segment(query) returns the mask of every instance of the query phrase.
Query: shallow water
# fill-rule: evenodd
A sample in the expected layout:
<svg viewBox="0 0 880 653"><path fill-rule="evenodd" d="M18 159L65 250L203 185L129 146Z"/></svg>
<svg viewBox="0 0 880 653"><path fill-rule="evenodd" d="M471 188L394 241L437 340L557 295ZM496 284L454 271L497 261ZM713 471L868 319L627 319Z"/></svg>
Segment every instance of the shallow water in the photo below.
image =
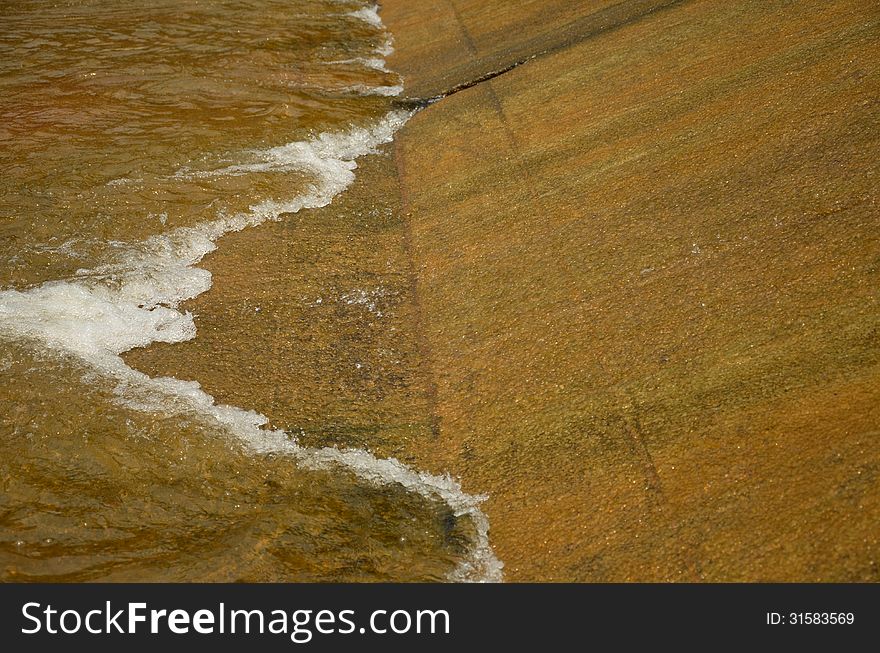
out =
<svg viewBox="0 0 880 653"><path fill-rule="evenodd" d="M252 3L224 2L33 2L4 3L0 44L0 134L0 410L0 579L13 580L406 580L498 578L500 567L488 547L486 522L475 498L464 494L453 480L430 476L364 451L301 447L292 434L264 427L267 418L249 409L218 405L192 378L152 378L128 366L119 355L155 342L177 343L197 336L193 316L178 306L212 287L210 274L196 266L224 234L328 205L354 181L358 158L380 150L409 116L390 109L401 80L383 65L392 44L374 9L357 2L261 1Z"/></svg>

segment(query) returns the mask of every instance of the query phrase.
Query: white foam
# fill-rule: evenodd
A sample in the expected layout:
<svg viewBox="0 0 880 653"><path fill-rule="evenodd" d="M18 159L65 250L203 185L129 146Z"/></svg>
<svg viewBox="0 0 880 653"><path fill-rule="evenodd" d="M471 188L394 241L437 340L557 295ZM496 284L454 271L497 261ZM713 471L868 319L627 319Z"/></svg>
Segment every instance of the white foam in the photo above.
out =
<svg viewBox="0 0 880 653"><path fill-rule="evenodd" d="M379 29L384 30L384 25L378 12L379 10L379 5L371 5L373 6L363 8L348 13L347 15L363 21Z"/></svg>
<svg viewBox="0 0 880 653"><path fill-rule="evenodd" d="M301 171L314 173L332 197L350 184L354 180L355 158L374 151L377 146L390 141L396 131L410 116L405 112L391 112L372 128L354 127L343 134L323 133L308 141L298 141L267 149L249 152L251 161L206 171L178 170L174 175L179 178L234 176L255 173ZM328 192L322 192L321 196L326 197Z"/></svg>
<svg viewBox="0 0 880 653"><path fill-rule="evenodd" d="M403 85L371 86L363 84L358 84L349 86L342 90L346 92L355 93L364 96L383 96L390 97L400 95L403 91Z"/></svg>
<svg viewBox="0 0 880 653"><path fill-rule="evenodd" d="M393 40L390 36L387 36L383 44L377 47L375 51L378 55L385 57L389 56L394 53Z"/></svg>
<svg viewBox="0 0 880 653"><path fill-rule="evenodd" d="M178 343L195 337L196 330L191 313L176 310L179 304L210 289L211 273L195 266L216 247L216 241L225 234L306 209L325 206L354 181L357 157L378 151L411 116L411 112L391 112L371 128L355 127L343 133L323 133L313 138L250 153L250 162L207 171L178 171L177 176L223 176L299 170L315 177L309 191L283 202L267 200L250 207L248 211L190 227L182 227L135 244L114 243L121 252L114 260L91 270L79 270L76 279L53 281L25 291L0 291L0 335L35 340L52 349L75 355L115 381L118 401L134 409L151 412L176 412L206 419L257 452L289 455L305 468L322 469L340 466L377 485L398 485L425 498L445 502L458 517L470 518L476 533L468 555L451 574L450 581L502 581L502 564L493 553L488 539L489 522L479 506L485 497L468 495L453 478L417 472L395 459L378 459L365 450L301 447L290 433L263 428L269 420L257 412L219 404L194 381L151 377L128 366L119 354L157 342ZM385 31L376 5L349 14ZM357 88L362 93L397 95L402 86ZM388 33L376 53L384 57L394 51ZM364 65L385 71L384 60L364 59ZM113 181L127 184L127 178Z"/></svg>
<svg viewBox="0 0 880 653"><path fill-rule="evenodd" d="M451 477L419 473L394 459L378 459L366 451L305 448L286 432L261 428L269 421L262 414L218 403L195 382L168 378L152 378L126 365L120 353L156 342L178 343L195 337L196 331L191 313L176 310L179 303L205 292L212 285L209 271L195 267L222 235L305 209L324 206L354 181L355 158L372 152L392 139L394 133L410 117L408 112L391 112L371 128L355 127L344 133L325 133L307 141L300 141L258 152L253 162L210 172L217 175L298 169L312 174L316 180L309 192L284 202L268 201L251 206L249 211L190 227L182 227L123 248L117 260L90 270L81 270L74 280L52 281L27 291L0 291L0 333L35 340L50 348L78 356L100 372L117 381L117 400L132 408L145 411L172 411L195 415L218 426L257 452L287 454L309 469L341 466L378 485L399 485L426 498L445 502L457 515L471 519L477 534L468 556L453 573L451 580L500 581L502 567L489 546L487 519L478 506L483 497L468 496Z"/></svg>
<svg viewBox="0 0 880 653"><path fill-rule="evenodd" d="M24 292L9 290L0 292L0 329L12 334L39 340L52 347L73 353L91 362L103 363L108 356L116 356L135 347L146 346L154 342L179 342L194 337L195 329L191 315L165 306L157 306L147 309L121 297L119 292L99 286L94 287L63 281L54 281Z"/></svg>
<svg viewBox="0 0 880 653"><path fill-rule="evenodd" d="M176 229L133 245L122 246L116 261L88 270L80 270L74 280L52 281L26 291L7 290L0 292L0 331L39 340L49 345L78 355L87 360L106 362L107 356L116 357L123 352L155 342L178 342L195 337L192 315L175 310L179 303L205 292L211 285L211 273L195 266L206 254L215 249L217 240L224 234L278 218L284 214L327 205L354 181L355 159L390 141L394 133L410 117L408 112L391 112L371 128L355 127L341 134L324 133L310 140L296 142L262 151L258 161L250 166L254 170L301 169L310 172L317 179L308 192L284 202L266 201L253 205L247 213L219 217L214 221Z"/></svg>
<svg viewBox="0 0 880 653"><path fill-rule="evenodd" d="M384 24L379 14L380 6L375 4L371 6L347 13L346 15L359 19L369 24L382 31L385 37L383 44L377 47L375 51L377 55L384 57L390 56L394 52L392 36L384 29Z"/></svg>
<svg viewBox="0 0 880 653"><path fill-rule="evenodd" d="M448 475L438 476L416 471L394 458L380 459L363 449L312 448L300 446L292 435L283 431L262 428L269 420L255 411L247 411L231 406L214 404L214 399L200 388L198 383L168 378L151 378L131 368L120 370L121 381L118 391L129 407L150 412L167 411L170 403L183 413L192 411L201 416L209 416L257 453L289 455L305 468L319 470L343 467L362 479L379 486L398 485L429 500L441 500L452 510L456 517L469 519L474 527L475 536L468 555L450 575L450 580L464 582L501 582L503 566L493 552L488 538L489 522L479 505L486 497L466 494L457 482Z"/></svg>
<svg viewBox="0 0 880 653"><path fill-rule="evenodd" d="M327 65L359 65L371 69L388 73L392 72L386 67L386 61L382 58L356 57L354 58L337 60L322 62Z"/></svg>

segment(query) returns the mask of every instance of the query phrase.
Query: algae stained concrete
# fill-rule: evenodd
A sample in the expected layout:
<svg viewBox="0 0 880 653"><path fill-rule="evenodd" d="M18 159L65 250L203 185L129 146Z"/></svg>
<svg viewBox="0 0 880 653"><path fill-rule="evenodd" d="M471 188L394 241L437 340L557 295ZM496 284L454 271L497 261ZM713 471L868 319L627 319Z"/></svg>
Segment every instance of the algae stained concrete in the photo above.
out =
<svg viewBox="0 0 880 653"><path fill-rule="evenodd" d="M492 539L510 580L880 580L880 184L880 5L866 1L738 2L541 2L489 0L384 0L383 18L397 39L391 66L405 74L408 94L429 97L524 60L510 71L450 95L418 114L398 136L397 162L415 269L424 354L434 380L437 435L408 445L420 466L459 475L467 491L486 492Z"/></svg>

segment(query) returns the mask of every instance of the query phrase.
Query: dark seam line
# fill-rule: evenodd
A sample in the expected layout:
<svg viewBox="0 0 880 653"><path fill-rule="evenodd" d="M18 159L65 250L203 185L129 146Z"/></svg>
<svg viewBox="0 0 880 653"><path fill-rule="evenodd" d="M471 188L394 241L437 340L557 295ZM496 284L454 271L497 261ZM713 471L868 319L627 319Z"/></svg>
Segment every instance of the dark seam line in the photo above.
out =
<svg viewBox="0 0 880 653"><path fill-rule="evenodd" d="M392 101L395 107L413 110L423 109L445 98L505 74L522 65L537 58L562 51L589 39L635 23L656 13L690 1L691 0L671 0L665 4L652 7L640 14L631 17L618 23L597 28L589 31L572 40L564 42L528 56L503 67L483 74L471 80L454 85L449 89L431 97L423 98L402 98ZM470 49L474 52L474 46L462 23L463 32ZM621 2L610 7L601 13L626 3ZM450 2L457 16L455 5Z"/></svg>

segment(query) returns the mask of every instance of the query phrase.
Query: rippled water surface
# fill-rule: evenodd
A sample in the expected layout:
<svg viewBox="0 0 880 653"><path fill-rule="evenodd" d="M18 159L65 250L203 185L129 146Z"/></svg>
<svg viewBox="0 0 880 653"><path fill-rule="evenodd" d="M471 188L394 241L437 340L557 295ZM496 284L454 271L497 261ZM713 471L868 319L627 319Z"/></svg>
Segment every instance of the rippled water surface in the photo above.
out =
<svg viewBox="0 0 880 653"><path fill-rule="evenodd" d="M380 57L387 40L384 32L353 14L356 4L300 1L220 2L141 2L97 1L91 2L4 2L0 43L0 130L4 145L0 153L0 255L3 261L0 285L18 287L68 275L104 259L108 251L176 227L214 218L220 212L238 212L265 198L288 199L300 181L292 175L192 175L245 161L249 150L277 146L315 133L368 123L387 112L387 99L362 95L350 89L395 85L398 77L365 65Z"/></svg>
<svg viewBox="0 0 880 653"><path fill-rule="evenodd" d="M462 493L456 484L356 450L301 447L290 434L265 428L266 418L243 407L219 406L193 379L152 378L126 365L120 354L158 341L174 343L197 337L193 319L179 304L210 289L211 277L197 265L224 234L329 204L354 181L357 158L380 150L409 116L390 107L401 80L383 65L392 44L373 7L356 2L290 0L242 2L166 1L2 2L0 46L0 412L0 579L13 580L403 580L498 577L477 499Z"/></svg>

